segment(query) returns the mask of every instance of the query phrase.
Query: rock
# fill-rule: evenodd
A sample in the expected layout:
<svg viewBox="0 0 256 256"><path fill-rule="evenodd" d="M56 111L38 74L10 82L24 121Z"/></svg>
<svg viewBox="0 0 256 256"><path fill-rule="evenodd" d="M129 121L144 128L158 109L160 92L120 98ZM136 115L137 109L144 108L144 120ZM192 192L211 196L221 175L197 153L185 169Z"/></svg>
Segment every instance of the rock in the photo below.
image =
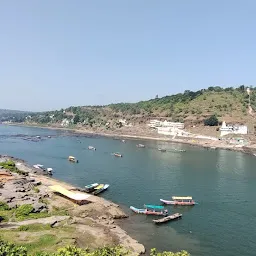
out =
<svg viewBox="0 0 256 256"><path fill-rule="evenodd" d="M12 208L17 208L17 203L16 202L12 202L8 204L9 208L14 209Z"/></svg>
<svg viewBox="0 0 256 256"><path fill-rule="evenodd" d="M13 202L11 201L16 198L14 197L16 196L7 196L9 197L5 197L3 201L7 203Z"/></svg>
<svg viewBox="0 0 256 256"><path fill-rule="evenodd" d="M42 203L34 203L33 206L33 211L32 212L36 213L40 212L45 209L47 208L46 204Z"/></svg>
<svg viewBox="0 0 256 256"><path fill-rule="evenodd" d="M25 188L17 188L15 192L26 192Z"/></svg>

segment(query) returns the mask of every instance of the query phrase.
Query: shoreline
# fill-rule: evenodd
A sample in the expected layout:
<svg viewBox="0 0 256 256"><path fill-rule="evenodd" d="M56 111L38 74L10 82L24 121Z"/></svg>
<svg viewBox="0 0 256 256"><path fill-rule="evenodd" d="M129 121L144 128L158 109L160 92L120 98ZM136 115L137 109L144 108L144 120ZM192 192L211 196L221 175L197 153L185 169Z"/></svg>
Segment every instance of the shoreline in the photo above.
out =
<svg viewBox="0 0 256 256"><path fill-rule="evenodd" d="M35 168L22 159L5 155L0 155L0 162L11 160L15 163L16 167L24 173L22 174L13 173L12 171L8 171L14 178L3 182L7 186L5 192L8 192L8 189L13 180L18 180L22 179L35 180L34 182L39 183L38 188L45 193L43 197L50 201L49 206L54 208L63 205L68 208L68 213L67 217L68 221L65 225L75 227L78 232L87 232L93 236L99 232L103 234L99 239L96 235L97 244L94 240L88 244L82 243L80 244L93 248L96 244L100 247L110 243L115 244L119 244L130 251L131 255L140 255L145 253L145 247L136 240L131 237L125 230L123 230L117 220L125 219L129 217L121 208L119 205L103 198L82 192L79 191L78 188L70 184L47 175L44 175L42 170L35 169ZM48 188L54 185L59 185L68 190L72 189L77 191L80 194L90 195L87 204L78 205L64 197L57 195ZM9 221L5 224L0 224L0 229L6 230L5 225L13 225L13 222ZM11 205L16 203L15 198L18 194L14 192L12 195L13 201L8 203ZM48 218L39 219L32 220L33 223L42 223L39 221L44 221ZM49 219L62 218L59 216L53 216ZM0 192L4 192L5 188L0 188ZM0 193L0 201L4 199ZM0 183L3 177L3 173L0 177ZM23 224L16 222L18 226ZM24 204L19 202L18 206ZM25 204L28 204L28 201L24 201ZM23 176L25 172L27 175ZM38 196L40 194L33 194ZM78 240L82 240L80 237Z"/></svg>
<svg viewBox="0 0 256 256"><path fill-rule="evenodd" d="M241 152L246 154L255 155L256 153L256 144L252 145L245 146L239 145L228 145L225 141L205 139L199 138L179 137L178 139L174 139L164 136L153 136L147 136L135 134L125 134L111 133L99 132L87 130L78 129L47 126L32 125L20 123L15 124L13 123L11 124L3 124L5 125L12 126L29 127L53 130L67 131L71 133L76 135L83 136L87 135L104 137L111 138L125 139L140 140L159 141L180 144L184 144L192 146L202 147L208 149L220 149L232 151Z"/></svg>

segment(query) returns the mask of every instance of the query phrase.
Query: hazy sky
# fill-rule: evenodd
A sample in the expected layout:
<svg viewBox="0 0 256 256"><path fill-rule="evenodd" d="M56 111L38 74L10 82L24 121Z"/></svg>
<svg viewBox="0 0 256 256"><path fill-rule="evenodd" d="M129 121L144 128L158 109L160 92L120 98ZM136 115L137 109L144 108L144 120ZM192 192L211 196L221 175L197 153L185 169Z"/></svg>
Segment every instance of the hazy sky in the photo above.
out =
<svg viewBox="0 0 256 256"><path fill-rule="evenodd" d="M162 96L188 90L195 90L215 85L232 86L243 84L256 86L256 0L216 0L212 1L202 0L125 0L75 0L0 0L0 108L27 110L52 110L73 105L104 104L123 101L130 102L152 98L157 94Z"/></svg>

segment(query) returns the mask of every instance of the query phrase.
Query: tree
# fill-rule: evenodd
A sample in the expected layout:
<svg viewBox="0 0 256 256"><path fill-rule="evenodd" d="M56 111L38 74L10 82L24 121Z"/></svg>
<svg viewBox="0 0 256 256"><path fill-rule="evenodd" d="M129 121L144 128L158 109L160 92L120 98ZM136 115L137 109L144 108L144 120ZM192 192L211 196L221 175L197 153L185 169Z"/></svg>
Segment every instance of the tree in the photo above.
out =
<svg viewBox="0 0 256 256"><path fill-rule="evenodd" d="M219 124L218 117L217 119L216 115L213 115L209 117L209 118L204 120L204 125L207 126L217 126Z"/></svg>
<svg viewBox="0 0 256 256"><path fill-rule="evenodd" d="M77 124L80 120L80 116L77 114L76 114L73 120L74 124Z"/></svg>

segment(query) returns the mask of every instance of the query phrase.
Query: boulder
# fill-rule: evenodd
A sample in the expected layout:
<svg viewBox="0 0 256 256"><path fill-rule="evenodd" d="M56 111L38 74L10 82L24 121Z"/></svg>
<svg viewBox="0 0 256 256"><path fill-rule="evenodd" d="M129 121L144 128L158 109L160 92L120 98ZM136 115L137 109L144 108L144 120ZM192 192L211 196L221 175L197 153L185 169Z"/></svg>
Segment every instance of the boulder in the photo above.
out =
<svg viewBox="0 0 256 256"><path fill-rule="evenodd" d="M33 206L33 211L32 212L36 213L40 212L45 209L47 208L46 204L42 203L34 203Z"/></svg>

